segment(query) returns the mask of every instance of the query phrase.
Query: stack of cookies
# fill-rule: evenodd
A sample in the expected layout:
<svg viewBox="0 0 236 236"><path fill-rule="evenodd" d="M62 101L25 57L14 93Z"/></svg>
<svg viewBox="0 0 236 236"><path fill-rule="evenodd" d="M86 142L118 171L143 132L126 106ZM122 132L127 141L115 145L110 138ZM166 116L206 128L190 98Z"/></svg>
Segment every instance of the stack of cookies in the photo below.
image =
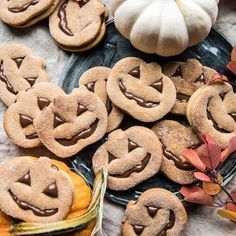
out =
<svg viewBox="0 0 236 236"><path fill-rule="evenodd" d="M103 0L34 0L30 1L20 0L2 0L0 3L0 19L7 24L19 28L25 28L31 26L44 19L49 17L49 23L50 33L60 47L67 51L78 52L85 51L94 47L102 40L105 35L106 29L106 21L109 15L107 8L103 4Z"/></svg>

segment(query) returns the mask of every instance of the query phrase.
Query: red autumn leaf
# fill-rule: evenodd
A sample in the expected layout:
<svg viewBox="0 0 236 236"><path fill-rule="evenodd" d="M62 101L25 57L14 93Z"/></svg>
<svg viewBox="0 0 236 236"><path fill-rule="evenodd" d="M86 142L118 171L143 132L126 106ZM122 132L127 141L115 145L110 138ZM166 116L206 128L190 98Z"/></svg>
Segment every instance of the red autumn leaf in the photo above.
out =
<svg viewBox="0 0 236 236"><path fill-rule="evenodd" d="M213 140L211 139L210 135L206 134L207 135L203 135L202 137L204 141L204 143L209 144L214 144Z"/></svg>
<svg viewBox="0 0 236 236"><path fill-rule="evenodd" d="M205 171L206 167L200 159L196 151L195 151L191 149L187 149L185 150L181 153L184 157L185 157L188 162L189 162L195 167L199 170L203 172Z"/></svg>
<svg viewBox="0 0 236 236"><path fill-rule="evenodd" d="M201 181L210 182L211 180L207 175L201 172L194 172L194 174L193 174L195 178Z"/></svg>
<svg viewBox="0 0 236 236"><path fill-rule="evenodd" d="M236 74L236 63L230 62L227 64L227 69L229 69L235 76Z"/></svg>
<svg viewBox="0 0 236 236"><path fill-rule="evenodd" d="M236 136L234 137L230 140L228 144L228 148L223 151L221 155L221 162L223 162L227 159L229 155L236 151Z"/></svg>
<svg viewBox="0 0 236 236"><path fill-rule="evenodd" d="M210 85L217 82L228 82L228 78L226 76L222 75L218 74L220 73L215 73L212 77L206 80L206 84L209 85Z"/></svg>
<svg viewBox="0 0 236 236"><path fill-rule="evenodd" d="M231 211L236 212L236 204L235 204L231 202L226 204L226 209ZM236 192L233 192L230 194L234 201L236 202ZM227 200L229 201L230 200L229 196Z"/></svg>
<svg viewBox="0 0 236 236"><path fill-rule="evenodd" d="M236 64L236 46L235 46L232 51L231 54L231 61Z"/></svg>
<svg viewBox="0 0 236 236"><path fill-rule="evenodd" d="M218 146L214 144L202 144L197 150L197 152L201 161L209 168L214 169L218 166L221 161L221 148Z"/></svg>
<svg viewBox="0 0 236 236"><path fill-rule="evenodd" d="M206 205L213 205L213 198L204 192L203 189L198 186L183 186L180 191L180 192L184 197L185 200L189 202L194 203Z"/></svg>

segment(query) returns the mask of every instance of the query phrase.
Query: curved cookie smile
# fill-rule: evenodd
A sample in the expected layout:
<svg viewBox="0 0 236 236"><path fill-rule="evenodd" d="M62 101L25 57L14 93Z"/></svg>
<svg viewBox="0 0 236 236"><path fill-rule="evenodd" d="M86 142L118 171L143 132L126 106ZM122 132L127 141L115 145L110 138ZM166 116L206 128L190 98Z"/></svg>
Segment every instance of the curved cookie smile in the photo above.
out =
<svg viewBox="0 0 236 236"><path fill-rule="evenodd" d="M10 194L12 198L21 209L26 210L30 210L37 216L46 217L54 215L58 212L58 209L56 208L52 209L48 209L42 210L38 208L23 201L19 200L19 198L10 190L9 189L9 194Z"/></svg>
<svg viewBox="0 0 236 236"><path fill-rule="evenodd" d="M28 3L27 3L20 7L16 7L8 8L9 11L13 13L17 13L26 11L30 6L33 6L37 4L38 2L39 4L39 0L32 0Z"/></svg>

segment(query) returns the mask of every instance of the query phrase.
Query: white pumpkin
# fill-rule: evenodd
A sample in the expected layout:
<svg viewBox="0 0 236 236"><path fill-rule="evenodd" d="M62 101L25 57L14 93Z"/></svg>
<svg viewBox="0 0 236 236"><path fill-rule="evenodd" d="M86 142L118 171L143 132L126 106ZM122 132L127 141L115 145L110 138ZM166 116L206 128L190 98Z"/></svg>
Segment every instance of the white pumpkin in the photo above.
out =
<svg viewBox="0 0 236 236"><path fill-rule="evenodd" d="M219 0L110 0L116 27L123 36L130 40L134 47L147 53L155 53L164 56L171 56L176 55L184 51L187 47L192 46L197 44L207 37L213 24L215 23L218 12L218 4Z"/></svg>

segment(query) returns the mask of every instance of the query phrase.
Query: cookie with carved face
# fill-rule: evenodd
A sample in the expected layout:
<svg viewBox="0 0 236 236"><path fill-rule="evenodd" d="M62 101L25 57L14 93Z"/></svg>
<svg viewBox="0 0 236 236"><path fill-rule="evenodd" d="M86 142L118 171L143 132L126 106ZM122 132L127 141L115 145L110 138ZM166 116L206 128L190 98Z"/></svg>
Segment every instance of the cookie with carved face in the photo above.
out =
<svg viewBox="0 0 236 236"><path fill-rule="evenodd" d="M15 44L8 44L0 48L0 99L8 106L14 103L16 99L16 95L17 95L19 91L24 91L30 88L35 84L42 82L48 81L48 77L45 71L45 65L44 61L40 58L34 56L31 50L21 45Z"/></svg>
<svg viewBox="0 0 236 236"><path fill-rule="evenodd" d="M79 1L69 0L62 0L53 14L50 17L49 22L50 32L52 36L63 49L71 51L82 51L90 48L96 45L100 42L103 37L105 33L106 26L105 25L105 19L107 16L107 11L105 7L100 0L83 0Z"/></svg>
<svg viewBox="0 0 236 236"><path fill-rule="evenodd" d="M43 157L36 160L30 157L16 157L0 166L0 189L1 193L0 198L0 209L8 215L14 218L29 222L51 222L63 220L69 212L73 201L74 191L74 186L72 181L68 175L53 164L51 163L50 159Z"/></svg>
<svg viewBox="0 0 236 236"><path fill-rule="evenodd" d="M115 190L125 190L129 189L133 187L156 174L159 170L162 162L162 156L163 154L161 144L154 132L147 128L139 126L134 126L124 131L120 129L116 130L109 134L106 142L98 148L92 159L93 167L95 174L100 168L102 166L106 167L108 171L108 188Z"/></svg>
<svg viewBox="0 0 236 236"><path fill-rule="evenodd" d="M4 128L7 134L12 141L17 145L24 148L31 148L36 147L41 145L41 142L36 132L35 128L33 124L34 120L41 112L44 108L48 106L53 101L54 97L60 95L64 94L62 89L56 85L45 82L37 84L30 89L26 91L21 91L17 96L16 102L9 107L6 112L4 116Z"/></svg>
<svg viewBox="0 0 236 236"><path fill-rule="evenodd" d="M95 67L85 72L81 77L79 81L79 86L85 86L89 91L93 92L98 95L105 105L107 109L108 115L108 125L107 132L109 132L117 128L121 123L123 119L124 115L124 113L113 104L110 100L107 94L106 83L107 83L107 79L110 73L111 69L104 67Z"/></svg>
<svg viewBox="0 0 236 236"><path fill-rule="evenodd" d="M34 24L43 19L47 17L54 11L56 7L59 2L59 0L2 0L0 3L0 17L2 21L6 23L15 27L27 27Z"/></svg>
<svg viewBox="0 0 236 236"><path fill-rule="evenodd" d="M182 115L186 115L186 110L187 104L191 96L195 91L207 83L205 82L210 79L216 72L216 71L208 67L204 66L197 60L193 59L190 59L185 62L171 62L167 64L163 67L163 73L170 77L174 84L176 88L177 94L176 101L175 105L171 111L173 113Z"/></svg>
<svg viewBox="0 0 236 236"><path fill-rule="evenodd" d="M174 106L176 98L176 92L175 87L171 79L162 73L159 65L155 63L149 63L149 64L138 58L132 57L121 59L113 68L107 81L107 88L108 96L115 105L136 119L145 122L152 122L160 119L168 113Z"/></svg>
<svg viewBox="0 0 236 236"><path fill-rule="evenodd" d="M137 201L130 201L126 207L125 216L122 228L122 235L127 236L162 236L166 235L171 236L178 236L182 235L186 227L187 223L187 215L186 211L184 207L178 198L172 193L164 189L157 188L153 188L146 191L141 195Z"/></svg>
<svg viewBox="0 0 236 236"><path fill-rule="evenodd" d="M193 149L199 146L201 142L197 135L191 127L187 124L172 120L164 120L155 124L152 129L162 143L163 153L163 162L161 168L161 172L165 174L168 178L177 183L182 184L190 184L196 181L193 175L195 168L189 163L186 160L181 154L184 150L189 148Z"/></svg>
<svg viewBox="0 0 236 236"><path fill-rule="evenodd" d="M106 107L98 96L84 88L78 88L73 90L70 95L66 95L66 94L55 97L53 103L42 111L38 117L34 121L34 123L38 136L43 144L53 153L62 158L69 157L77 153L89 145L94 143L103 137L107 129L107 114Z"/></svg>
<svg viewBox="0 0 236 236"><path fill-rule="evenodd" d="M208 134L212 138L213 142L220 146L223 149L227 148L228 143L230 139L236 136L236 96L231 85L227 83L217 83L210 85L206 85L202 87L195 92L190 99L188 103L187 110L187 117L191 125L200 136Z"/></svg>

